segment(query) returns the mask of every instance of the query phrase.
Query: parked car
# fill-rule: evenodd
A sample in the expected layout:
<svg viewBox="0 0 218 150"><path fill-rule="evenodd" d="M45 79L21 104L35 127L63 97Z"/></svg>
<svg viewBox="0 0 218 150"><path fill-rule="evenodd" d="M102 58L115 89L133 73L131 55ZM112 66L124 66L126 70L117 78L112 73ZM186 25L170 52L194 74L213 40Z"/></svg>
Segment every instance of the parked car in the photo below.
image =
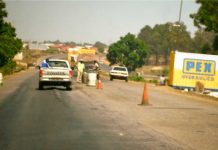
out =
<svg viewBox="0 0 218 150"><path fill-rule="evenodd" d="M55 59L47 59L41 64L39 72L39 88L40 90L44 88L43 87L47 85L50 86L62 86L66 87L67 90L71 90L72 80L73 73L67 60Z"/></svg>
<svg viewBox="0 0 218 150"><path fill-rule="evenodd" d="M128 81L128 71L126 67L120 66L114 66L110 71L109 76L110 74L110 80L112 81L114 79L121 79L126 81L127 83Z"/></svg>

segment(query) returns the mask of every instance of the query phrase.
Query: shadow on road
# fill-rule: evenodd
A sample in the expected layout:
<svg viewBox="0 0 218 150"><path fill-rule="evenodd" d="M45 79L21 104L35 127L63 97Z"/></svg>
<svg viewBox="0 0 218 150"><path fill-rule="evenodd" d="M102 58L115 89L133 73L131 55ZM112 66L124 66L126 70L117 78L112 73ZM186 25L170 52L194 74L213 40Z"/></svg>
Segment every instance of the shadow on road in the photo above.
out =
<svg viewBox="0 0 218 150"><path fill-rule="evenodd" d="M63 87L43 87L43 89L36 88L36 90L42 91L51 90L55 90L66 91L70 91Z"/></svg>

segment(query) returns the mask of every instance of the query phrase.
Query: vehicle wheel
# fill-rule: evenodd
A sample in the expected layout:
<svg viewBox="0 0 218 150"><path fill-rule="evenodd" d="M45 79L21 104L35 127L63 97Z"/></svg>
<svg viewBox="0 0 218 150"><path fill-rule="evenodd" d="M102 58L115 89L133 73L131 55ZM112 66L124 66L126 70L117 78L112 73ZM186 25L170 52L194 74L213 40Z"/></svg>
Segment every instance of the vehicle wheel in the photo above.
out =
<svg viewBox="0 0 218 150"><path fill-rule="evenodd" d="M83 83L85 83L85 79L84 74L82 74L81 81Z"/></svg>
<svg viewBox="0 0 218 150"><path fill-rule="evenodd" d="M66 90L71 91L72 89L71 85L66 85Z"/></svg>
<svg viewBox="0 0 218 150"><path fill-rule="evenodd" d="M38 88L39 90L43 90L43 84L39 82L39 87Z"/></svg>
<svg viewBox="0 0 218 150"><path fill-rule="evenodd" d="M125 81L128 82L128 78L126 78Z"/></svg>
<svg viewBox="0 0 218 150"><path fill-rule="evenodd" d="M113 77L111 75L110 80L111 81L113 81Z"/></svg>

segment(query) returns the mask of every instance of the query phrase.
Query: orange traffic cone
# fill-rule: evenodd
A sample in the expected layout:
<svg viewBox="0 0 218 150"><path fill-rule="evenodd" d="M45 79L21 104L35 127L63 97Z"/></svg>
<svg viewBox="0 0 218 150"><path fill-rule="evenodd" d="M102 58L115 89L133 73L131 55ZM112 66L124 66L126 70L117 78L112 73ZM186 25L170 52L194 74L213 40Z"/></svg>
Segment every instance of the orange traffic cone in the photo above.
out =
<svg viewBox="0 0 218 150"><path fill-rule="evenodd" d="M148 95L146 82L144 85L144 89L142 99L141 105L148 105L149 104L148 99Z"/></svg>
<svg viewBox="0 0 218 150"><path fill-rule="evenodd" d="M103 89L102 83L101 80L97 80L96 87L96 89Z"/></svg>

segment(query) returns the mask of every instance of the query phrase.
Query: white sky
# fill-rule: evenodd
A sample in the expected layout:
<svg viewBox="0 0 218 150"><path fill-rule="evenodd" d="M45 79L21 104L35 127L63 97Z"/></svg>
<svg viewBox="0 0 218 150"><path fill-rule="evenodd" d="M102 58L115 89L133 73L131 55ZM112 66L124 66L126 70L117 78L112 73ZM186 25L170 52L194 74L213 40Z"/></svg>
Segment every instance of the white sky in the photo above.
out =
<svg viewBox="0 0 218 150"><path fill-rule="evenodd" d="M99 41L109 44L117 41L121 35L122 37L129 32L134 34L138 34L142 28L146 25L154 26L156 24L163 24L167 22L173 22L178 21L179 16L180 0L128 0L112 1L100 0L96 1L90 0L83 1L67 0L45 1L29 0L14 0L12 1L6 0L6 8L8 12L8 16L7 20L11 22L16 29L18 37L24 40L35 40L39 41L48 40L73 41L79 43L87 42L92 43ZM196 4L194 0L183 0L182 21L187 25L187 29L193 34L196 29L193 24L193 20L188 16L192 13L197 12L199 5Z"/></svg>

